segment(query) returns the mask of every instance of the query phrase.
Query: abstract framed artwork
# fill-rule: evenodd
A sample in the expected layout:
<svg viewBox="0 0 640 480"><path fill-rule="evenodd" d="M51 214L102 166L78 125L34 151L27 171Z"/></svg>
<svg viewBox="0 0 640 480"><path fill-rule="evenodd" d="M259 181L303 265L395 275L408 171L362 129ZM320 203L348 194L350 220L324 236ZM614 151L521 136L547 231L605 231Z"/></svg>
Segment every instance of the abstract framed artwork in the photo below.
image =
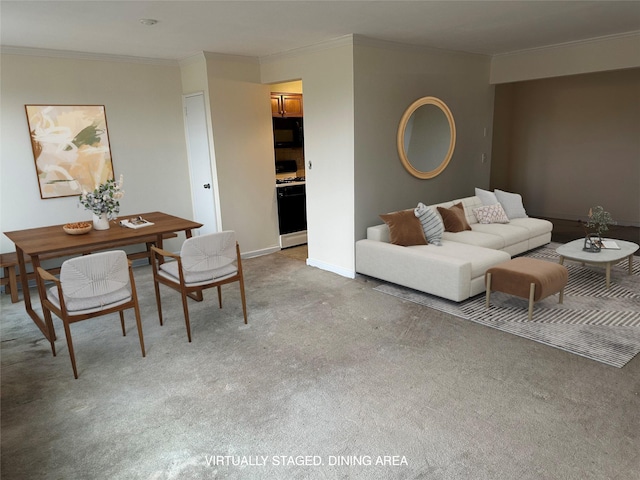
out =
<svg viewBox="0 0 640 480"><path fill-rule="evenodd" d="M107 180L114 178L112 161L107 126L105 107L101 105L25 105L26 112L34 158L41 198L44 199L80 195L84 191L91 191Z"/></svg>

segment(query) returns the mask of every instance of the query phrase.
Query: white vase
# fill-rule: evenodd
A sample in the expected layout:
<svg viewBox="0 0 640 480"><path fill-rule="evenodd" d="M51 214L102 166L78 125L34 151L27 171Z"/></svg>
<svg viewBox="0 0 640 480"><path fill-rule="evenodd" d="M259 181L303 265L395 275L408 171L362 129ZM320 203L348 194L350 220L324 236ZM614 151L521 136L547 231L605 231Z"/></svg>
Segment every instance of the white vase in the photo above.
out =
<svg viewBox="0 0 640 480"><path fill-rule="evenodd" d="M93 228L96 230L105 230L110 228L109 222L108 215L105 211L99 215L95 214L93 214Z"/></svg>

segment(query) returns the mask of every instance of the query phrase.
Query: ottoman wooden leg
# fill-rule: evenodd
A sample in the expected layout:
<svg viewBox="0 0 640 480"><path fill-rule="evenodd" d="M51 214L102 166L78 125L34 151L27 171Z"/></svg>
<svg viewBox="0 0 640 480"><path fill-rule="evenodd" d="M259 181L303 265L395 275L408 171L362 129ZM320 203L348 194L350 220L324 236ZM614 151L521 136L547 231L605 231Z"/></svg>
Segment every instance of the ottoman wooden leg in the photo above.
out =
<svg viewBox="0 0 640 480"><path fill-rule="evenodd" d="M559 304L563 304L564 290L564 288L562 288L559 293Z"/></svg>
<svg viewBox="0 0 640 480"><path fill-rule="evenodd" d="M486 308L489 308L490 304L491 286L491 273L487 273L486 278Z"/></svg>
<svg viewBox="0 0 640 480"><path fill-rule="evenodd" d="M535 283L531 283L530 286L529 302L528 315L528 320L531 321L532 319L533 310L535 294Z"/></svg>

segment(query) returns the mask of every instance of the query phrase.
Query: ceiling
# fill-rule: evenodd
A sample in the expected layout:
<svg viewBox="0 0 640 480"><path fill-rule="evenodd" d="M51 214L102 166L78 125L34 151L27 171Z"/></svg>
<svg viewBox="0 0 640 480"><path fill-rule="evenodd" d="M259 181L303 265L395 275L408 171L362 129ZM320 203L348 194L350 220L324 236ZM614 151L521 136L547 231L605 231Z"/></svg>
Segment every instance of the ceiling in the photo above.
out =
<svg viewBox="0 0 640 480"><path fill-rule="evenodd" d="M2 47L22 47L171 60L181 60L203 51L246 56L263 57L298 49L351 34L356 34L380 40L489 55L493 55L601 37L640 31L640 1L370 1L366 0L346 1L191 1L185 0L163 1L21 1L1 0L0 5L0 38ZM147 27L139 22L144 18L157 19L157 25Z"/></svg>

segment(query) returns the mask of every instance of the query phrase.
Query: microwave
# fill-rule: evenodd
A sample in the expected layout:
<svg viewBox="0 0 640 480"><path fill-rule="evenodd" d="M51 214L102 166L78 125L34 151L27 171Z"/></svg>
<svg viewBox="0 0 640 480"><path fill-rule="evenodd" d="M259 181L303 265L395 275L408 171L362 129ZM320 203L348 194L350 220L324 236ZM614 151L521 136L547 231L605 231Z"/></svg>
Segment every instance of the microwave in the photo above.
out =
<svg viewBox="0 0 640 480"><path fill-rule="evenodd" d="M274 144L275 148L288 148L303 147L303 119L299 117L294 118L280 117L273 117L273 128Z"/></svg>

